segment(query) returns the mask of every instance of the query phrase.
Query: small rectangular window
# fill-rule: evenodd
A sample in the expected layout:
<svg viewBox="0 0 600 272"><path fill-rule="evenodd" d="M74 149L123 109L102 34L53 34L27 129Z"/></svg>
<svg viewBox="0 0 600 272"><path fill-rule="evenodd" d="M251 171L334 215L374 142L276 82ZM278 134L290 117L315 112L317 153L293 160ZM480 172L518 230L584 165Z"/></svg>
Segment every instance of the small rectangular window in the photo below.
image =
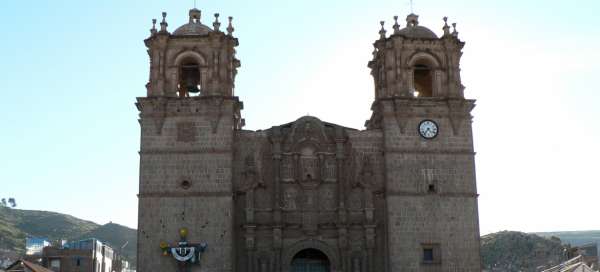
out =
<svg viewBox="0 0 600 272"><path fill-rule="evenodd" d="M425 248L423 251L423 262L432 262L434 261L434 257L433 250L432 248Z"/></svg>
<svg viewBox="0 0 600 272"><path fill-rule="evenodd" d="M422 246L422 263L425 264L440 264L441 262L441 254L440 245L436 243L423 243Z"/></svg>

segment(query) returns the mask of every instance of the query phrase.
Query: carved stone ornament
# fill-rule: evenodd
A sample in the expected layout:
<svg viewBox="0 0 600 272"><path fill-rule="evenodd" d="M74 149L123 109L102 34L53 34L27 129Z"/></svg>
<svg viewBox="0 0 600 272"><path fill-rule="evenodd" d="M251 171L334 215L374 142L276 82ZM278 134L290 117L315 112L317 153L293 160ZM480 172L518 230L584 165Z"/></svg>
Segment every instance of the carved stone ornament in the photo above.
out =
<svg viewBox="0 0 600 272"><path fill-rule="evenodd" d="M449 113L449 117L450 121L452 127L453 135L459 135L460 129L464 121L471 118L470 113L473 108L474 108L474 104L470 101L458 100L448 100Z"/></svg>
<svg viewBox="0 0 600 272"><path fill-rule="evenodd" d="M213 134L217 133L217 131L223 112L223 102L224 102L223 98L216 98L214 101L214 105L216 108L216 114L215 119L210 121L210 123L212 131Z"/></svg>
<svg viewBox="0 0 600 272"><path fill-rule="evenodd" d="M412 114L411 113L410 107L408 106L408 102L405 100L396 100L394 101L395 113L395 117L401 134L404 134L406 125Z"/></svg>
<svg viewBox="0 0 600 272"><path fill-rule="evenodd" d="M264 188L266 187L263 181L260 177L260 175L254 159L254 157L251 153L250 155L246 156L245 161L244 172L243 170L242 174L245 184L244 191L248 191L253 190L259 187Z"/></svg>
<svg viewBox="0 0 600 272"><path fill-rule="evenodd" d="M177 244L172 246L165 242L160 242L160 247L162 250L164 256L168 256L170 255L177 261L178 265L178 272L187 272L191 271L190 265L200 265L200 261L201 253L204 252L207 247L207 243L202 243L196 244L187 242L187 238L188 230L185 228L181 228L179 232L181 239Z"/></svg>

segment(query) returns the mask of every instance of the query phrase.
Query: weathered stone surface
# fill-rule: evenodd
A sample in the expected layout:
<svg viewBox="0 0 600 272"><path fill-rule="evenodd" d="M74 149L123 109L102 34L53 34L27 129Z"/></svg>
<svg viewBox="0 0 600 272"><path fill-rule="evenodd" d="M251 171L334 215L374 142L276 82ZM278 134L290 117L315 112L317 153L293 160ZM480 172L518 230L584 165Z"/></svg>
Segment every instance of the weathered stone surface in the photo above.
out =
<svg viewBox="0 0 600 272"><path fill-rule="evenodd" d="M178 265L173 258L161 256L160 242L178 242L178 229L188 228L190 242L208 242L208 249L201 257L201 265L192 266L190 271L237 271L260 272L290 271L294 258L298 252L310 248L321 252L328 259L330 271L360 272L371 271L480 271L477 196L470 112L475 102L463 98L458 66L463 43L449 31L440 38L403 37L403 32L376 41L373 61L369 62L375 80L376 94L372 115L365 130L357 130L322 121L315 117L305 116L289 123L258 131L243 130L242 103L233 94L233 82L239 61L235 58L236 39L217 30L200 35L172 36L165 32L156 32L146 41L151 57L151 74L147 97L138 98L141 129L138 260L139 271L174 271ZM181 87L186 82L181 75L190 67L197 69L200 95L194 96ZM432 140L421 137L418 127L424 119L437 123L438 133ZM417 70L429 77L431 90L414 88L428 88L414 74ZM414 96L418 92L428 96Z"/></svg>

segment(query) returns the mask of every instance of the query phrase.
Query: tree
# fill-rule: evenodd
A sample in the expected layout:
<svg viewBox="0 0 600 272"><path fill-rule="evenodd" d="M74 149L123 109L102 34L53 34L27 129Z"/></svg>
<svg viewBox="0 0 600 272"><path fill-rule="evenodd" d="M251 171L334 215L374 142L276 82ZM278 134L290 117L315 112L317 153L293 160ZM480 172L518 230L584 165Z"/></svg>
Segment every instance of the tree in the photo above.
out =
<svg viewBox="0 0 600 272"><path fill-rule="evenodd" d="M15 198L10 198L9 197L8 202L11 206L11 208L15 208L17 206Z"/></svg>
<svg viewBox="0 0 600 272"><path fill-rule="evenodd" d="M1 201L1 205L6 207L7 206L7 202L5 198L2 198Z"/></svg>

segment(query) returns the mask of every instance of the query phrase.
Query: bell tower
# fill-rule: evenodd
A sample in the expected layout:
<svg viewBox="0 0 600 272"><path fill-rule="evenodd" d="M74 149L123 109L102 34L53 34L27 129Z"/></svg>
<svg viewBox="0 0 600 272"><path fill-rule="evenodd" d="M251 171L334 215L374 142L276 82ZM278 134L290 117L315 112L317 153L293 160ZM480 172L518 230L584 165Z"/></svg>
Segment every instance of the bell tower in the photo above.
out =
<svg viewBox="0 0 600 272"><path fill-rule="evenodd" d="M193 8L189 13L189 22L175 30L172 34L167 31L166 13L163 13L163 18L160 24L160 30L156 29L156 20L153 20L153 26L151 30L151 36L145 41L150 57L150 78L147 85L148 97L162 96L167 97L187 97L195 95L232 97L234 93L234 81L240 62L235 57L235 48L238 44L238 40L232 36L234 29L231 23L233 17L229 17L229 25L225 32L221 31L221 25L218 12L215 16L212 29L201 23L201 11Z"/></svg>
<svg viewBox="0 0 600 272"><path fill-rule="evenodd" d="M374 43L373 59L369 63L375 86L375 100L372 105L372 116L366 123L367 130L378 130L383 132L387 220L387 229L388 271L481 271L479 241L478 211L473 142L470 113L475 105L475 101L464 97L459 65L464 43L459 39L455 23L452 30L445 17L441 37L419 23L417 14L409 14L406 18L406 26L402 28L395 15L392 34L388 36L382 20L379 40Z"/></svg>
<svg viewBox="0 0 600 272"><path fill-rule="evenodd" d="M237 40L233 35L232 17L228 17L228 26L223 30L217 13L211 28L201 23L201 11L195 8L189 11L189 22L170 33L165 12L157 28L155 18L148 38L144 41L150 58L150 68L149 81L146 85L147 93L146 97L138 97L136 105L140 113L139 121L141 128L138 230L138 271L170 271L179 266L181 271L233 271L233 216L232 169L234 133L242 128L244 122L240 114L244 104L234 95L235 78L240 62L236 57ZM186 238L186 245L202 244L206 247L205 253L196 253L188 270L181 268L188 265L168 254L174 254L168 249L178 247L178 240ZM180 257L190 252L183 250L178 253Z"/></svg>

